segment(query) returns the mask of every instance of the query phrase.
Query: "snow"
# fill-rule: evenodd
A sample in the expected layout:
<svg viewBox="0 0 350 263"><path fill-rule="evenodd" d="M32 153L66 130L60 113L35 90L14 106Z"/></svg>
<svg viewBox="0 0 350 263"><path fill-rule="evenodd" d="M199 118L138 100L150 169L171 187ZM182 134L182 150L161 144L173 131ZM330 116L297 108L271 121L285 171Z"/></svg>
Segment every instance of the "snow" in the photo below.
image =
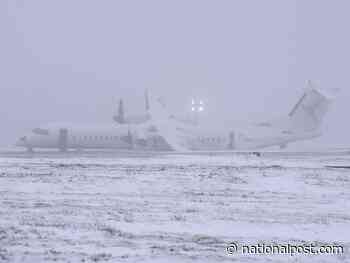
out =
<svg viewBox="0 0 350 263"><path fill-rule="evenodd" d="M342 166L350 164L350 156L345 154L281 154L275 153L261 156L224 154L220 155L142 155L138 156L78 154L63 155L51 154L26 155L22 154L1 155L0 161L0 262L198 262L350 262L350 254L336 255L297 255L292 257L284 255L228 255L225 249L229 243L235 241L241 244L273 243L286 244L320 243L331 244L340 244L347 248L350 243L350 169L327 168L327 166Z"/></svg>

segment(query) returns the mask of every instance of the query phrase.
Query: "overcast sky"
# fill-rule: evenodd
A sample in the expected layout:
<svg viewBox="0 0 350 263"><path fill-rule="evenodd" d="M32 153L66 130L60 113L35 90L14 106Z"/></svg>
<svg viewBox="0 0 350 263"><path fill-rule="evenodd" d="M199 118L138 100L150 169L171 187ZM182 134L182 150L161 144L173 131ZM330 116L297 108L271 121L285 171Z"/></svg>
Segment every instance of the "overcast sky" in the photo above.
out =
<svg viewBox="0 0 350 263"><path fill-rule="evenodd" d="M21 135L32 128L50 122L110 122L118 98L124 97L128 112L138 112L143 110L143 92L147 88L154 94L165 96L171 110L184 112L191 97L203 98L207 103L207 109L212 115L224 113L226 119L248 120L273 117L287 114L301 95L306 81L310 78L323 88L340 88L341 92L325 122L325 135L314 143L335 146L350 146L350 127L347 115L350 109L349 102L350 37L348 33L350 1L291 0L277 0L181 1L58 0L54 1L40 0L1 0L0 5L0 104L1 146L11 145Z"/></svg>

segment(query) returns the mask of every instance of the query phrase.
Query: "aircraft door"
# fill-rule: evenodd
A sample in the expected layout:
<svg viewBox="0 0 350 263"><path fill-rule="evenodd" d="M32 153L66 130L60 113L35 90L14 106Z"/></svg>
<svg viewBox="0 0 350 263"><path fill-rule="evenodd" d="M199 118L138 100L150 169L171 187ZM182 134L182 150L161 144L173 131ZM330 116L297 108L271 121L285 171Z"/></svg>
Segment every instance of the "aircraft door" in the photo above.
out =
<svg viewBox="0 0 350 263"><path fill-rule="evenodd" d="M134 137L131 131L129 130L128 129L127 141L129 145L129 148L132 149L134 148Z"/></svg>
<svg viewBox="0 0 350 263"><path fill-rule="evenodd" d="M229 149L234 149L236 148L235 135L235 134L232 130L229 134Z"/></svg>
<svg viewBox="0 0 350 263"><path fill-rule="evenodd" d="M63 152L67 151L68 145L68 129L65 129L63 128L59 130L58 146L59 150Z"/></svg>

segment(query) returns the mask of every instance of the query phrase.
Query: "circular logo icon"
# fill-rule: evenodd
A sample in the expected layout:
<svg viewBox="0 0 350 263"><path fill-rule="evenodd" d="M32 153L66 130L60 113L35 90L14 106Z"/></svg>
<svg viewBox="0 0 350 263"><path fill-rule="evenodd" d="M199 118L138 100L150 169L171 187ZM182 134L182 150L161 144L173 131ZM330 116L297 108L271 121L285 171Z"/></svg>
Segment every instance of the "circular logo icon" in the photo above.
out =
<svg viewBox="0 0 350 263"><path fill-rule="evenodd" d="M235 243L233 242L229 244L226 248L228 254L232 255L236 253L237 253L238 249L238 245Z"/></svg>

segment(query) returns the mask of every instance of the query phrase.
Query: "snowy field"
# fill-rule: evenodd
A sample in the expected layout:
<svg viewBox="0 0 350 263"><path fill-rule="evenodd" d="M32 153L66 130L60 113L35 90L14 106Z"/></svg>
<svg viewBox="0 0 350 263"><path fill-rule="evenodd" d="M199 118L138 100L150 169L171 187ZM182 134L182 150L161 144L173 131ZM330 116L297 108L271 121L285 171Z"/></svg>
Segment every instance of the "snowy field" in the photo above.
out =
<svg viewBox="0 0 350 263"><path fill-rule="evenodd" d="M16 153L3 153L0 158L0 262L224 262L350 262L350 255L347 249L350 244L350 168L350 154L267 154L260 157L249 155L149 155L116 155L72 154L65 156L58 154L45 154L31 155ZM234 241L240 244L301 244L306 243L343 245L346 251L341 255L244 255L240 254L228 255L226 245Z"/></svg>

